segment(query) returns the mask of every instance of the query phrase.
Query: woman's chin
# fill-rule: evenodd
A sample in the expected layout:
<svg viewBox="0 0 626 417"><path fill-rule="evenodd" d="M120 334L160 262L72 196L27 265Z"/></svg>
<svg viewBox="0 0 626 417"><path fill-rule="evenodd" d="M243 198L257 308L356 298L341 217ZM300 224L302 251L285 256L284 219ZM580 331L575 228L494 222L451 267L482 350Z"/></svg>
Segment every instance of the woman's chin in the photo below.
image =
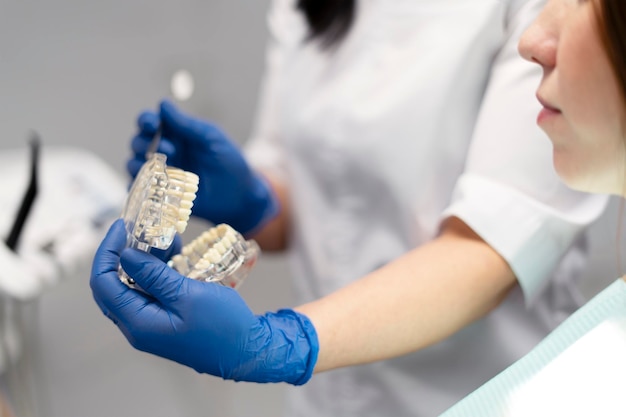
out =
<svg viewBox="0 0 626 417"><path fill-rule="evenodd" d="M618 184L614 181L609 181L598 178L590 177L579 177L575 178L566 176L559 173L559 175L564 183L570 188L577 191L596 194L608 194L620 196L624 196L624 194L626 183L622 184ZM625 177L624 181L626 181Z"/></svg>

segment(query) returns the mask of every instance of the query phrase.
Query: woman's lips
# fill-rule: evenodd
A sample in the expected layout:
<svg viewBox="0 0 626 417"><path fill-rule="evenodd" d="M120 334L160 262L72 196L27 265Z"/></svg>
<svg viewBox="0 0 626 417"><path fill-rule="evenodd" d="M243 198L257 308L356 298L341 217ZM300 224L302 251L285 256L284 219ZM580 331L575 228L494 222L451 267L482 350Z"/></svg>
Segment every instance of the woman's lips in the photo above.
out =
<svg viewBox="0 0 626 417"><path fill-rule="evenodd" d="M537 119L537 123L540 124L552 118L561 114L561 111L557 108L551 105L546 101L539 96L537 96L538 101L539 101L543 108L539 113Z"/></svg>

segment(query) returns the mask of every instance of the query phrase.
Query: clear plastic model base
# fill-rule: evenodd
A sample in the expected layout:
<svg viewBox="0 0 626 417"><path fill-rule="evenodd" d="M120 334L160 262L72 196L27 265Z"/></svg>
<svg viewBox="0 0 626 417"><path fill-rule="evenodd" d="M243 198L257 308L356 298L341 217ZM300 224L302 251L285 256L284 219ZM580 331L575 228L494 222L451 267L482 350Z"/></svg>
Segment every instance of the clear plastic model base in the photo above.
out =
<svg viewBox="0 0 626 417"><path fill-rule="evenodd" d="M240 234L227 224L220 224L208 230L184 247L179 255L175 255L170 261L168 265L183 275L193 279L209 282L215 282L236 289L240 286L257 260L260 250L255 240L247 240Z"/></svg>
<svg viewBox="0 0 626 417"><path fill-rule="evenodd" d="M166 156L159 153L153 153L140 170L130 190L122 214L127 233L127 246L149 252L151 248L166 249L171 245L177 232L182 234L187 226L198 187L199 179L196 174L176 168L166 166ZM127 275L120 266L119 271L120 279L129 286L134 287L134 280Z"/></svg>

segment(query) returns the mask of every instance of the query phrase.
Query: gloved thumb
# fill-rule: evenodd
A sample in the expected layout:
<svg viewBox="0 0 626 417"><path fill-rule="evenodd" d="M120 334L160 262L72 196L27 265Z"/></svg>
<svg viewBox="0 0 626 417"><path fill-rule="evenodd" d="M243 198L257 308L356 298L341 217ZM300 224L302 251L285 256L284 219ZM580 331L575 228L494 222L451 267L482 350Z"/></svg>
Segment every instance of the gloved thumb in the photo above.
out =
<svg viewBox="0 0 626 417"><path fill-rule="evenodd" d="M223 140L226 136L216 126L201 119L190 116L181 111L170 100L163 100L160 105L160 114L163 125L164 132L163 136L171 139L175 137L189 141L192 144L206 145L207 141L212 142L212 140Z"/></svg>
<svg viewBox="0 0 626 417"><path fill-rule="evenodd" d="M125 272L133 279L139 287L162 303L167 305L175 301L178 297L180 290L188 279L169 267L162 261L153 255L136 249L125 249L122 253L120 260L121 265Z"/></svg>
<svg viewBox="0 0 626 417"><path fill-rule="evenodd" d="M193 141L198 141L204 138L207 125L200 120L189 116L180 110L169 100L163 100L160 104L160 116L165 130L164 133L167 137L177 137Z"/></svg>

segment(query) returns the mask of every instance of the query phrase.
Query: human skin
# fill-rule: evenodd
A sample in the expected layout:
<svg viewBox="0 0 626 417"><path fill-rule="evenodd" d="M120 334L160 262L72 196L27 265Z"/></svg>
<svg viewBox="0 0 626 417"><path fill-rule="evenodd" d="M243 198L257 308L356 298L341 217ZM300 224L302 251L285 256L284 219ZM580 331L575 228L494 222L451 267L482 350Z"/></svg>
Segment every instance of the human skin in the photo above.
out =
<svg viewBox="0 0 626 417"><path fill-rule="evenodd" d="M626 107L620 92L620 85L602 42L598 25L603 23L596 15L600 9L599 1L550 0L533 25L525 32L520 41L519 50L523 58L541 65L544 75L536 96L544 107L538 117L538 124L546 132L553 144L555 169L561 178L573 188L583 191L614 194L624 197L626 189L625 153L626 147L624 126L626 119Z"/></svg>
<svg viewBox="0 0 626 417"><path fill-rule="evenodd" d="M524 58L540 65L543 70L543 78L536 94L543 107L537 119L538 124L548 135L553 145L553 159L555 168L560 177L572 188L582 191L623 195L626 156L624 142L624 105L620 92L618 81L600 37L596 6L593 0L549 0L543 11L524 34L519 45L519 51Z"/></svg>

